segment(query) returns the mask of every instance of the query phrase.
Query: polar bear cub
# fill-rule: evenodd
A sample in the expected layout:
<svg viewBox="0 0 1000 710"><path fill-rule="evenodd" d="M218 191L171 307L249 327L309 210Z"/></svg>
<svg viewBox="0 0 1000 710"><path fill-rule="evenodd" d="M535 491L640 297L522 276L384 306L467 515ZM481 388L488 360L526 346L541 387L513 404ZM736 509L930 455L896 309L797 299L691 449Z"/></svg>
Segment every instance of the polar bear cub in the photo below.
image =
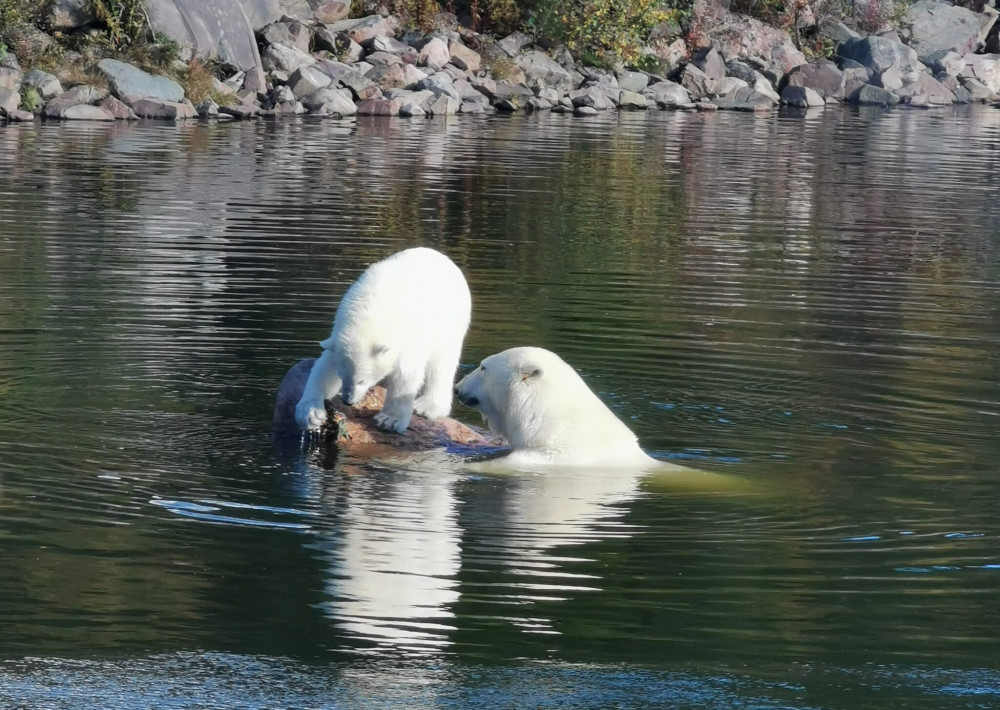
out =
<svg viewBox="0 0 1000 710"><path fill-rule="evenodd" d="M518 347L487 357L476 370L465 377L454 387L458 400L482 413L492 431L504 437L512 447L512 453L504 460L514 465L559 465L649 468L660 464L641 450L635 436L590 389L574 369L553 352L535 347Z"/></svg>
<svg viewBox="0 0 1000 710"><path fill-rule="evenodd" d="M401 433L408 427L413 412L434 420L450 413L453 382L471 313L471 295L463 273L448 257L430 248L410 248L369 266L344 295L337 310L331 336L320 344L325 349L314 365L295 410L298 425L309 432L319 429L326 420L324 401L339 393L347 406L359 402L373 385L383 383L387 391L385 403L374 419L381 428Z"/></svg>

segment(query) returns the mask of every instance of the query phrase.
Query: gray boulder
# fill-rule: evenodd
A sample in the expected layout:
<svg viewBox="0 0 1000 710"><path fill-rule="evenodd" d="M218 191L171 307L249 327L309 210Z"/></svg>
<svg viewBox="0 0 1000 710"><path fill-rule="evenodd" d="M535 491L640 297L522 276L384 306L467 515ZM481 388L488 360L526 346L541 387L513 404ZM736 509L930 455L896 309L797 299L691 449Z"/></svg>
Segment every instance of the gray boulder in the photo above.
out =
<svg viewBox="0 0 1000 710"><path fill-rule="evenodd" d="M114 59L105 59L98 62L97 69L106 79L116 94L122 99L134 107L134 102L140 99L149 99L174 103L182 101L184 97L184 90L178 83L165 77L152 75L130 64Z"/></svg>
<svg viewBox="0 0 1000 710"><path fill-rule="evenodd" d="M727 68L726 63L715 47L710 47L712 48L700 50L694 53L691 58L690 63L698 68L708 77L713 80L718 81L727 76Z"/></svg>
<svg viewBox="0 0 1000 710"><path fill-rule="evenodd" d="M150 98L146 98L132 102L132 108L136 115L142 118L147 118L169 120L191 119L197 117L197 111L189 101L170 101Z"/></svg>
<svg viewBox="0 0 1000 710"><path fill-rule="evenodd" d="M20 94L5 88L0 88L0 110L10 113L17 110L20 105Z"/></svg>
<svg viewBox="0 0 1000 710"><path fill-rule="evenodd" d="M987 90L994 94L1000 93L1000 55L994 54L968 54L963 57L965 65L959 74L959 78L967 78L976 80L985 86Z"/></svg>
<svg viewBox="0 0 1000 710"><path fill-rule="evenodd" d="M843 101L844 95L844 74L832 61L823 59L815 62L798 66L788 73L782 82L785 86L810 88L823 98L830 98Z"/></svg>
<svg viewBox="0 0 1000 710"><path fill-rule="evenodd" d="M870 36L842 43L837 50L839 56L845 59L853 60L874 73L880 73L897 66L905 84L914 81L923 69L916 52L912 48L886 37Z"/></svg>
<svg viewBox="0 0 1000 710"><path fill-rule="evenodd" d="M307 53L310 51L313 38L313 34L308 27L297 21L283 21L270 24L260 32L260 37L264 44L283 44Z"/></svg>
<svg viewBox="0 0 1000 710"><path fill-rule="evenodd" d="M675 108L681 106L685 106L691 103L691 99L687 90L679 84L668 81L662 81L648 86L644 93L647 98L655 103L661 108Z"/></svg>
<svg viewBox="0 0 1000 710"><path fill-rule="evenodd" d="M339 0L279 0L279 7L282 14L303 22L314 20L320 23L333 23L348 18L351 3Z"/></svg>
<svg viewBox="0 0 1000 710"><path fill-rule="evenodd" d="M592 108L598 111L610 110L615 108L615 105L607 95L607 94L594 86L583 89L570 91L568 95L574 107L577 108L583 106Z"/></svg>
<svg viewBox="0 0 1000 710"><path fill-rule="evenodd" d="M962 72L965 67L965 62L961 54L948 50L939 50L928 55L922 58L923 63L936 75L943 74L950 76L956 77Z"/></svg>
<svg viewBox="0 0 1000 710"><path fill-rule="evenodd" d="M76 104L64 108L59 112L58 117L65 120L111 121L116 121L115 116L105 109L101 107L87 104Z"/></svg>
<svg viewBox="0 0 1000 710"><path fill-rule="evenodd" d="M781 102L788 105L807 108L821 106L825 105L825 99L816 91L810 87L794 85L787 85L782 91L780 97Z"/></svg>
<svg viewBox="0 0 1000 710"><path fill-rule="evenodd" d="M230 0L146 0L144 4L151 28L166 35L201 58L216 58L247 73L246 85L253 90L264 90L264 77L255 32L280 19L281 13L278 0L241 0L237 3Z"/></svg>
<svg viewBox="0 0 1000 710"><path fill-rule="evenodd" d="M357 115L385 116L397 116L399 113L399 103L391 99L379 98L369 98L360 102L357 106Z"/></svg>
<svg viewBox="0 0 1000 710"><path fill-rule="evenodd" d="M996 98L996 92L991 90L987 85L977 79L970 77L961 77L961 81L962 87L971 101L990 101Z"/></svg>
<svg viewBox="0 0 1000 710"><path fill-rule="evenodd" d="M24 74L23 81L23 85L34 87L43 100L49 100L63 93L63 88L58 78L51 74L37 69L33 69Z"/></svg>
<svg viewBox="0 0 1000 710"><path fill-rule="evenodd" d="M996 19L996 14L982 15L960 6L936 0L919 0L909 6L901 24L901 35L903 40L917 52L918 56L922 59L935 52L942 50L948 50L963 54L978 50Z"/></svg>
<svg viewBox="0 0 1000 710"><path fill-rule="evenodd" d="M117 120L133 120L139 118L130 107L115 97L108 95L100 102L99 106L112 115Z"/></svg>
<svg viewBox="0 0 1000 710"><path fill-rule="evenodd" d="M330 92L325 101L321 104L312 109L318 113L326 115L335 115L343 117L357 115L357 106L351 98L350 92L346 90L323 90L319 93Z"/></svg>
<svg viewBox="0 0 1000 710"><path fill-rule="evenodd" d="M461 106L461 102L451 97L442 95L438 95L427 104L424 108L427 114L434 116L445 116L457 114Z"/></svg>
<svg viewBox="0 0 1000 710"><path fill-rule="evenodd" d="M475 73L480 70L481 62L481 58L478 53L467 47L460 42L453 40L447 45L450 53L450 62L457 67L465 71Z"/></svg>
<svg viewBox="0 0 1000 710"><path fill-rule="evenodd" d="M567 91L575 87L571 74L553 59L543 52L537 51L528 51L516 59L517 66L523 71L526 78L526 84L530 87L543 86Z"/></svg>
<svg viewBox="0 0 1000 710"><path fill-rule="evenodd" d="M891 106L899 103L899 99L897 95L883 88L866 84L850 94L847 98L850 103L861 105L872 105Z"/></svg>
<svg viewBox="0 0 1000 710"><path fill-rule="evenodd" d="M497 46L506 54L512 58L517 57L526 46L530 46L534 41L532 37L524 33L516 32L496 42Z"/></svg>
<svg viewBox="0 0 1000 710"><path fill-rule="evenodd" d="M344 32L354 41L367 48L376 36L395 36L395 27L389 19L376 15L372 15L363 18L347 19L332 23L327 26L329 30L335 33Z"/></svg>
<svg viewBox="0 0 1000 710"><path fill-rule="evenodd" d="M755 67L763 73L771 82L775 82L796 66L806 63L806 58L795 46L787 33L753 18L730 12L722 12L719 20L715 22L706 30L706 34L725 62L740 61Z"/></svg>
<svg viewBox="0 0 1000 710"><path fill-rule="evenodd" d="M418 54L416 49L388 35L379 35L373 38L370 48L372 52L383 52L389 54L400 56L411 55L415 56Z"/></svg>
<svg viewBox="0 0 1000 710"><path fill-rule="evenodd" d="M16 93L20 91L24 76L20 70L9 68L0 68L0 88L9 90Z"/></svg>
<svg viewBox="0 0 1000 710"><path fill-rule="evenodd" d="M314 66L307 66L301 67L294 72L289 79L288 86L295 98L300 99L313 93L330 85L333 79Z"/></svg>
<svg viewBox="0 0 1000 710"><path fill-rule="evenodd" d="M42 14L42 19L45 26L53 30L70 30L82 27L96 22L96 17L93 10L94 6L92 0L51 0L44 7Z"/></svg>
<svg viewBox="0 0 1000 710"><path fill-rule="evenodd" d="M407 85L404 70L400 64L385 64L374 67L364 75L383 91L390 88L401 88Z"/></svg>
<svg viewBox="0 0 1000 710"><path fill-rule="evenodd" d="M893 92L906 103L926 105L948 105L955 102L955 94L934 78L926 74L922 74L916 81Z"/></svg>
<svg viewBox="0 0 1000 710"><path fill-rule="evenodd" d="M649 83L650 76L644 72L623 70L617 73L618 85L620 89L638 93L644 92Z"/></svg>
<svg viewBox="0 0 1000 710"><path fill-rule="evenodd" d="M269 71L278 70L290 75L300 67L314 65L317 61L312 55L290 46L278 42L267 47L262 58L264 68Z"/></svg>
<svg viewBox="0 0 1000 710"><path fill-rule="evenodd" d="M710 78L700 69L692 64L688 64L682 72L680 83L688 92L692 97L696 99L708 96L715 93L715 80Z"/></svg>
<svg viewBox="0 0 1000 710"><path fill-rule="evenodd" d="M628 90L621 90L619 95L618 104L619 108L623 110L646 110L649 105L649 101L640 93Z"/></svg>
<svg viewBox="0 0 1000 710"><path fill-rule="evenodd" d="M417 63L418 66L425 66L435 71L441 71L451 60L451 55L447 45L441 38L433 37L423 45L418 54Z"/></svg>

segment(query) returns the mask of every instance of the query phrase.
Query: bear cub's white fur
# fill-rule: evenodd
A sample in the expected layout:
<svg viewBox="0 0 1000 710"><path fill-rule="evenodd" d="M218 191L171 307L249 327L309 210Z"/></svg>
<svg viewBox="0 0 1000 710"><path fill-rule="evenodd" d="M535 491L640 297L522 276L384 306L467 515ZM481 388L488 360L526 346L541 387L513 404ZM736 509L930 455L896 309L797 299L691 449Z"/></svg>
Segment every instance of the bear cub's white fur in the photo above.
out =
<svg viewBox="0 0 1000 710"><path fill-rule="evenodd" d="M538 347L518 347L487 357L476 370L466 376L456 385L455 392L460 402L481 411L491 430L505 438L512 447L512 453L502 460L514 466L555 465L649 468L660 464L641 450L634 434L590 389L574 369L553 352Z"/></svg>
<svg viewBox="0 0 1000 710"><path fill-rule="evenodd" d="M340 393L344 403L350 405L360 401L372 386L383 383L387 391L385 404L374 420L383 429L403 433L410 423L413 412L433 420L450 414L454 377L471 314L471 295L463 273L448 257L430 248L411 248L369 266L345 294L338 307L330 337L321 343L324 350L314 365L296 408L296 421L306 431L318 430L326 420L324 401Z"/></svg>

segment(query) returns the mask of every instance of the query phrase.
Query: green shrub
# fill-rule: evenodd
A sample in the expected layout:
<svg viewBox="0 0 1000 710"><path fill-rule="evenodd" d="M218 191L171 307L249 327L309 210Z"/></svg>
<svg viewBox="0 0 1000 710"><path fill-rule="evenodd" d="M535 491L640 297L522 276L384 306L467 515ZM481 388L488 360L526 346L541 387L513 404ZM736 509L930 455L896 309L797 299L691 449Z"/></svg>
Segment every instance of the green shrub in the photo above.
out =
<svg viewBox="0 0 1000 710"><path fill-rule="evenodd" d="M35 88L30 86L21 88L21 103L22 107L25 111L32 112L37 108L38 108L41 102L41 97Z"/></svg>
<svg viewBox="0 0 1000 710"><path fill-rule="evenodd" d="M574 0L537 0L526 24L539 35L564 44L576 55L591 62L607 66L619 63L632 64L638 60L641 48L646 42L651 31L658 25L674 20L679 11L675 8L664 8L662 0L595 0L585 3Z"/></svg>
<svg viewBox="0 0 1000 710"><path fill-rule="evenodd" d="M110 47L116 50L122 50L134 45L145 42L149 36L146 16L142 0L91 0L94 15L106 28L107 40Z"/></svg>

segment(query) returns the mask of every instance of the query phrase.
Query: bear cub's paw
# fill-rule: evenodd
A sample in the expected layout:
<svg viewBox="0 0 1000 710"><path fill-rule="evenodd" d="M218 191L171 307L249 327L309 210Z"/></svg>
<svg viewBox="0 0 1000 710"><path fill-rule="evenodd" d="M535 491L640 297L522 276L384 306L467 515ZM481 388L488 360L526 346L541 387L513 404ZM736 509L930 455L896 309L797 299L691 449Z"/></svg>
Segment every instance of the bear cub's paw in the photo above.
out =
<svg viewBox="0 0 1000 710"><path fill-rule="evenodd" d="M314 432L320 430L326 423L327 419L327 415L324 402L315 400L302 400L297 404L295 414L296 420L300 427L305 431Z"/></svg>
<svg viewBox="0 0 1000 710"><path fill-rule="evenodd" d="M374 420L377 425L384 430L401 434L405 433L410 421L410 415L403 416L387 412L383 410L374 416Z"/></svg>
<svg viewBox="0 0 1000 710"><path fill-rule="evenodd" d="M430 420L434 420L446 417L450 414L450 400L446 405L429 398L425 399L419 397L414 404L414 412L417 414Z"/></svg>

